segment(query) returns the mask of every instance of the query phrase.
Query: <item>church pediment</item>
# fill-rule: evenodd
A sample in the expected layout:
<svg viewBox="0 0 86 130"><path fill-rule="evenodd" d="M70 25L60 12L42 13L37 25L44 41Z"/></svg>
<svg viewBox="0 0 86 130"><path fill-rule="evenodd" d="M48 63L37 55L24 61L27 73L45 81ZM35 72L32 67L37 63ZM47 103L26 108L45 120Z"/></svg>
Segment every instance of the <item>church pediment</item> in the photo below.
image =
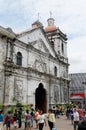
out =
<svg viewBox="0 0 86 130"><path fill-rule="evenodd" d="M42 52L49 54L49 51L46 46L43 40L41 39L36 40L38 41L34 41L30 43L28 44L30 44L35 48L41 51Z"/></svg>
<svg viewBox="0 0 86 130"><path fill-rule="evenodd" d="M48 39L47 38L47 37L44 32L43 29L39 28L33 30L31 30L26 33L24 31L24 34L20 35L18 38L19 40L25 42L26 44L30 44L31 45L35 48L41 51L41 52L45 52L44 53L52 55L54 57L55 57L55 53L50 44Z"/></svg>

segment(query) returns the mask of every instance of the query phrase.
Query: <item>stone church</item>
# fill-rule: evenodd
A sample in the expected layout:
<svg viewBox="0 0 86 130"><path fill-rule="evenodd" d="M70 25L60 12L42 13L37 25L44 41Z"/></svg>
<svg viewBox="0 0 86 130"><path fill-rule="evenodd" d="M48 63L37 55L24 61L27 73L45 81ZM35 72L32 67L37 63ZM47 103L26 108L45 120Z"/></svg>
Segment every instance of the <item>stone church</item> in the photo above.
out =
<svg viewBox="0 0 86 130"><path fill-rule="evenodd" d="M54 105L68 102L69 96L69 88L68 84L69 84L68 70L69 66L67 54L67 36L58 28L60 27L55 26L53 18L50 18L46 21L48 22L48 26L44 28L42 24L39 20L33 23L31 29L28 29L18 34L14 33L11 28L5 28L1 26L0 27L0 104L7 105L14 105L18 102L25 104L33 104L34 108L44 109L42 110L45 112L51 107ZM16 101L12 100L15 99Z"/></svg>

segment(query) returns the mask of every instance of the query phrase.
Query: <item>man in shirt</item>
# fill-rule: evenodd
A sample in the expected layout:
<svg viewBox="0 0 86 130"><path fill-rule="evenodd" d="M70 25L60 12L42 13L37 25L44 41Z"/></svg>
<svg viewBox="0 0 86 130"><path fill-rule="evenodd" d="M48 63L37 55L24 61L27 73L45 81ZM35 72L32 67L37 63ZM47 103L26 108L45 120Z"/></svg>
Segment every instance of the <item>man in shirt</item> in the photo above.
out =
<svg viewBox="0 0 86 130"><path fill-rule="evenodd" d="M74 130L78 130L77 129L79 122L79 113L78 113L76 108L75 107L73 115L74 119Z"/></svg>

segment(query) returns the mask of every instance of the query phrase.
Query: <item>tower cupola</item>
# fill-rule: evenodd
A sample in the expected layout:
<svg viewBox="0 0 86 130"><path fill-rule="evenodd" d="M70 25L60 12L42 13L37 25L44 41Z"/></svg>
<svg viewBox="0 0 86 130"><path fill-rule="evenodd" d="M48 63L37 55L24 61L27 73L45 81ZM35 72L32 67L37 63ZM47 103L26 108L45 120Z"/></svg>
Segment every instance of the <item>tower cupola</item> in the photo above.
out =
<svg viewBox="0 0 86 130"><path fill-rule="evenodd" d="M54 21L56 21L52 18L50 18L46 21L48 22L48 26L43 30L47 33L48 32L56 31L57 29L58 28L54 25Z"/></svg>

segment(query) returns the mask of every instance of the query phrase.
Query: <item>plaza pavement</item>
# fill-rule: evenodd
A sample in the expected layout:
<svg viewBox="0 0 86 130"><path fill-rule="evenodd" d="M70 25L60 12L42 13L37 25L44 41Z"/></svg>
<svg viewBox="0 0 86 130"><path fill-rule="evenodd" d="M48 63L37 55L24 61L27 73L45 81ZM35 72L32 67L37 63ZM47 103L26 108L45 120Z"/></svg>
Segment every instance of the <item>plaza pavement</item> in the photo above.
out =
<svg viewBox="0 0 86 130"><path fill-rule="evenodd" d="M73 125L72 125L70 120L67 120L65 115L62 116L61 114L60 118L56 118L56 122L55 127L56 125L56 130L73 130ZM49 130L48 123L46 127L45 125L43 130ZM19 130L24 130L24 126L23 124L21 129L16 129ZM33 128L35 129L32 130L39 130L37 129ZM34 125L34 127L35 127L35 126Z"/></svg>
<svg viewBox="0 0 86 130"><path fill-rule="evenodd" d="M56 130L73 130L73 125L71 124L71 120L67 120L66 116L64 115L62 116L61 114L60 118L56 118L56 125L55 123ZM48 126L46 127L45 125L44 130L50 130ZM36 130L36 129L35 128L35 130Z"/></svg>

